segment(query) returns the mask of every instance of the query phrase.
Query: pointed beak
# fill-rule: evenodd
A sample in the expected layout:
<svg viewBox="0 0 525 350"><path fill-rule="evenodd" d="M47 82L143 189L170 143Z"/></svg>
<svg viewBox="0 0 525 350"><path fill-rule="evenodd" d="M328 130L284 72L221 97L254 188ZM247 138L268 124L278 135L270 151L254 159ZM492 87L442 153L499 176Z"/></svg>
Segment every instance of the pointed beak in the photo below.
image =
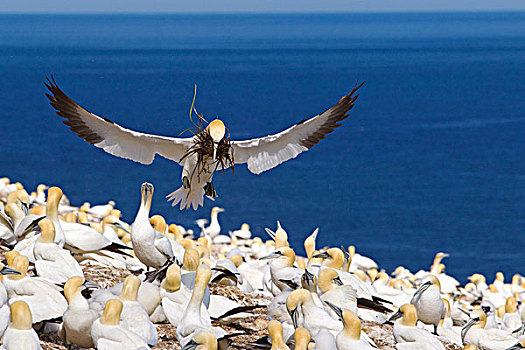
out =
<svg viewBox="0 0 525 350"><path fill-rule="evenodd" d="M402 316L403 315L401 311L402 310L399 310L391 316L390 317L386 322L392 322L396 320Z"/></svg>
<svg viewBox="0 0 525 350"><path fill-rule="evenodd" d="M18 271L10 267L6 266L5 266L0 270L0 274L3 275L19 275L22 274Z"/></svg>
<svg viewBox="0 0 525 350"><path fill-rule="evenodd" d="M336 313L339 318L340 321L343 321L343 313L342 309L328 301L325 301L326 304Z"/></svg>
<svg viewBox="0 0 525 350"><path fill-rule="evenodd" d="M27 215L29 214L29 204L22 202L21 201L22 208L26 216Z"/></svg>
<svg viewBox="0 0 525 350"><path fill-rule="evenodd" d="M419 287L414 294L414 298L415 297L423 292L431 286L433 284L429 281L427 282L426 282Z"/></svg>
<svg viewBox="0 0 525 350"><path fill-rule="evenodd" d="M330 256L327 252L323 252L312 256L312 258L321 258L325 259L326 258L330 258Z"/></svg>
<svg viewBox="0 0 525 350"><path fill-rule="evenodd" d="M472 318L474 319L470 319L467 324L463 327L461 331L461 336L462 342L464 345L464 339L468 331L475 323L479 321L479 318Z"/></svg>
<svg viewBox="0 0 525 350"><path fill-rule="evenodd" d="M296 307L295 309L291 310L290 313L295 330L296 329L298 328L298 319L299 315Z"/></svg>
<svg viewBox="0 0 525 350"><path fill-rule="evenodd" d="M283 255L277 252L273 252L275 253L272 253L268 255L264 256L258 259L261 260L266 260L279 258Z"/></svg>
<svg viewBox="0 0 525 350"><path fill-rule="evenodd" d="M341 286L343 285L343 283L339 276L336 277L332 280L336 285Z"/></svg>
<svg viewBox="0 0 525 350"><path fill-rule="evenodd" d="M265 228L265 230L269 236L273 239L275 239L275 232L268 228Z"/></svg>
<svg viewBox="0 0 525 350"><path fill-rule="evenodd" d="M102 287L98 284L94 282L86 280L83 284L86 288L99 288Z"/></svg>
<svg viewBox="0 0 525 350"><path fill-rule="evenodd" d="M118 228L121 229L127 233L130 233L129 230L124 227L121 222L115 222L113 225Z"/></svg>

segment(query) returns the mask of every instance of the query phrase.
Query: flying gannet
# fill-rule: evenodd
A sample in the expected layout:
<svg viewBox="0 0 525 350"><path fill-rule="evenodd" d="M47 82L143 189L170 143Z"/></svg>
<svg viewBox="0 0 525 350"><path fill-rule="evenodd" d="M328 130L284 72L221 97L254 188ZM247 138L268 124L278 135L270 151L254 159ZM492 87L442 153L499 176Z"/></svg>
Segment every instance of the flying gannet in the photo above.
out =
<svg viewBox="0 0 525 350"><path fill-rule="evenodd" d="M222 120L216 119L205 126L202 120L193 137L183 138L168 137L143 133L122 127L105 117L100 117L87 111L66 95L58 86L53 77L44 83L51 92L46 94L58 115L65 119L63 123L84 140L110 154L144 164L152 164L156 153L183 166L182 175L183 186L167 196L173 207L180 202L180 209L202 206L204 195L212 199L218 197L212 184L212 178L215 171L233 169L234 164L247 163L248 168L252 173L259 174L297 156L301 153L308 150L341 125L340 122L348 117L348 113L358 97L357 91L363 84L358 85L347 95L341 98L339 102L324 112L309 119L304 119L293 126L279 133L260 138L238 141L231 141L226 133L226 127Z"/></svg>

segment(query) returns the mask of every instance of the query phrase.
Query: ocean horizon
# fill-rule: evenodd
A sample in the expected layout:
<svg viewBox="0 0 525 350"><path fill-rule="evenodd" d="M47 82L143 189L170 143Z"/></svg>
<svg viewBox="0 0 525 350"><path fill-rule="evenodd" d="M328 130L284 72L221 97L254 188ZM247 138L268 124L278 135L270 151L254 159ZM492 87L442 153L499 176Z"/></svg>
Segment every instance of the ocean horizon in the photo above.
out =
<svg viewBox="0 0 525 350"><path fill-rule="evenodd" d="M507 278L522 271L525 254L518 249L525 241L525 12L484 12L300 14L87 14L0 14L0 69L4 86L0 93L0 116L3 130L0 142L3 156L0 174L21 182L31 191L40 183L60 186L75 206L87 201L97 205L114 199L127 222L132 222L139 205L141 182L148 181L156 187L151 212L199 232L194 220L208 216L215 204L227 210L219 216L224 234L249 222L253 233L268 240L264 227L275 229L277 219L288 232L292 246L303 255L303 239L319 226L318 246L355 245L359 253L369 256L389 272L401 264L413 271L429 268L435 253L442 251L451 254L445 261L447 272L464 282L471 273L482 272L491 280L497 271L503 271ZM365 81L354 109L342 125L309 151L261 175L250 174L245 165L235 165L235 174L215 174L214 182L219 198L196 211L172 208L163 197L181 185L181 167L159 156L150 167L111 156L81 140L63 124L45 98L44 77L52 75L67 94L88 110L133 130L175 137L192 125L188 113L197 84L196 108L208 120L221 117L234 141L273 134L329 108L359 82Z"/></svg>

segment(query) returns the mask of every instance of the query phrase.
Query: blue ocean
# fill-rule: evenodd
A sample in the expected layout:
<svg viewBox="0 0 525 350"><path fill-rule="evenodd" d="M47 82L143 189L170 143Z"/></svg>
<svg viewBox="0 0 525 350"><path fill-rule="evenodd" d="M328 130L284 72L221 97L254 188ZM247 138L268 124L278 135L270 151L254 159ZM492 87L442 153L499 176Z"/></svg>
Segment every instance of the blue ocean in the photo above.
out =
<svg viewBox="0 0 525 350"><path fill-rule="evenodd" d="M274 15L0 15L0 88L1 153L0 174L22 182L30 190L40 183L61 186L74 204L116 202L127 221L132 221L139 205L141 182L148 181L156 186L152 211L195 230L194 219L206 217L214 204L227 209L219 217L224 231L236 229L246 221L254 233L266 239L264 227L275 228L278 219L289 233L292 245L301 253L303 239L319 226L319 246L355 245L360 253L370 256L389 272L401 264L412 270L429 267L436 251L448 252L447 272L464 281L470 273L483 272L491 281L496 271L523 273L525 236L525 13L455 13ZM180 186L181 167L159 156L150 167L109 155L81 140L64 126L47 102L43 80L51 74L65 91L83 106L128 128L175 137L192 125L188 113L197 84L196 108L206 119L223 118L233 139L245 139L275 133L329 108L359 82L366 81L355 107L342 126L308 152L268 172L256 176L239 164L234 172L214 177L218 198L197 211L181 211L168 205L164 196Z"/></svg>

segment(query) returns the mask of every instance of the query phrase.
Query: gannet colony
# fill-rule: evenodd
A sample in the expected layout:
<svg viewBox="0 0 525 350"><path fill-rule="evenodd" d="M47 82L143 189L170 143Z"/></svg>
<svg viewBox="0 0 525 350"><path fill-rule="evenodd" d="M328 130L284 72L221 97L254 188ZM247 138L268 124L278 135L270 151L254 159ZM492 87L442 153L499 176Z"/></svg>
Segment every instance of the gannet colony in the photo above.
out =
<svg viewBox="0 0 525 350"><path fill-rule="evenodd" d="M474 272L465 286L445 273L444 259L449 255L441 252L436 254L430 267L413 272L401 266L392 271L385 271L370 258L360 255L351 242L341 242L342 247L318 247L324 232L317 230L304 239L305 257L295 254L298 247L290 246L285 226L277 222L277 227L255 237L246 223L239 229L227 231L220 225L219 215L224 209L213 207L210 221L200 219L192 229L168 222L160 215L149 216L154 190L153 184L145 183L136 191L140 206L132 223L125 222L113 201L106 204L73 206L60 188L39 185L33 193L20 183L3 177L0 181L0 230L2 262L0 266L0 331L3 349L71 349L86 348L109 349L304 349L522 349L525 345L525 306L522 302L525 294L525 278L515 274L509 282L501 272L493 279Z"/></svg>

